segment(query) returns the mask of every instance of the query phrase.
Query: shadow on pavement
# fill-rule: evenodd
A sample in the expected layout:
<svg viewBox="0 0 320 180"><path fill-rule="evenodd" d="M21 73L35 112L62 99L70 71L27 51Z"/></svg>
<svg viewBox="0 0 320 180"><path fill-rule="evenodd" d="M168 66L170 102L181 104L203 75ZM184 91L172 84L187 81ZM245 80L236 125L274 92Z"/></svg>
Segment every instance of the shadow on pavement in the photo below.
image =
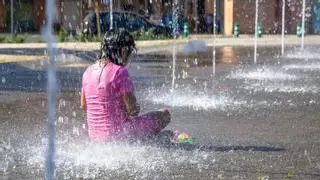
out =
<svg viewBox="0 0 320 180"><path fill-rule="evenodd" d="M284 177L280 179L288 180L286 179L296 179L301 176L303 176L304 178L302 179L307 179L305 178L311 179L315 178L315 177L320 177L320 174L318 173L312 173L296 172L298 173L293 172L293 175L289 176L288 175L289 172L287 171L282 172L272 171L266 171L260 170L262 171L243 170L227 170L219 169L219 171L228 172L234 174L234 173L241 174L249 174L247 173L253 174L257 174L274 175L280 175ZM308 176L308 177L304 177L306 176ZM317 179L319 178L316 178Z"/></svg>
<svg viewBox="0 0 320 180"><path fill-rule="evenodd" d="M207 152L220 152L241 151L250 151L271 152L277 152L284 151L287 149L275 147L259 146L243 146L239 145L231 146L219 146L205 145L201 145L186 143L176 143L172 142L171 137L173 137L173 131L169 130L165 130L154 136L143 140L145 144L154 145L155 145L161 148L173 149L189 151L193 151L195 150Z"/></svg>
<svg viewBox="0 0 320 180"><path fill-rule="evenodd" d="M239 151L251 151L270 152L274 152L285 151L285 149L284 148L280 148L263 146L239 146L241 145L233 146L213 146L203 145L185 144L174 144L169 146L170 149L174 148L177 149L183 149L181 150L191 151L196 150L208 152L220 152Z"/></svg>

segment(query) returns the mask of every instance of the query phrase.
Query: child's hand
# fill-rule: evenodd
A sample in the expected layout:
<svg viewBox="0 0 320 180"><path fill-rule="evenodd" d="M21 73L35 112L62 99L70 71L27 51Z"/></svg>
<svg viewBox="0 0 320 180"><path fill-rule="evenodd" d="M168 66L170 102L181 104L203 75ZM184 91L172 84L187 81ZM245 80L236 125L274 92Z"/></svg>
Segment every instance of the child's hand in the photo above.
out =
<svg viewBox="0 0 320 180"><path fill-rule="evenodd" d="M130 93L126 93L123 95L123 99L126 106L126 109L129 115L132 116L137 116L139 114L140 110L140 106L137 102L135 95L131 92Z"/></svg>
<svg viewBox="0 0 320 180"><path fill-rule="evenodd" d="M86 106L81 105L80 108L80 109L85 110L86 110Z"/></svg>

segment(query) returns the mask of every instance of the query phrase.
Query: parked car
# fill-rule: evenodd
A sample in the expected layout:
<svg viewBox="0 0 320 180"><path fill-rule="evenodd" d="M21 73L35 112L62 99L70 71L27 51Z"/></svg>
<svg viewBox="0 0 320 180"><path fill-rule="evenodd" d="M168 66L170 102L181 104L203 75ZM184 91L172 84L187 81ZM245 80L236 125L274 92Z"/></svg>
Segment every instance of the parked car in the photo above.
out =
<svg viewBox="0 0 320 180"><path fill-rule="evenodd" d="M123 28L129 31L129 32L133 32L138 31L142 29L146 31L147 31L152 28L155 30L155 34L165 33L169 33L169 28L163 25L154 23L145 18L145 17L135 13L126 11L113 11L113 27L114 29ZM90 12L84 19L84 29L83 31L87 37L94 36L92 35L97 35L98 29L97 31L97 26L96 13L92 12ZM110 29L110 12L106 11L102 11L104 12L100 12L101 32L102 33L104 33Z"/></svg>

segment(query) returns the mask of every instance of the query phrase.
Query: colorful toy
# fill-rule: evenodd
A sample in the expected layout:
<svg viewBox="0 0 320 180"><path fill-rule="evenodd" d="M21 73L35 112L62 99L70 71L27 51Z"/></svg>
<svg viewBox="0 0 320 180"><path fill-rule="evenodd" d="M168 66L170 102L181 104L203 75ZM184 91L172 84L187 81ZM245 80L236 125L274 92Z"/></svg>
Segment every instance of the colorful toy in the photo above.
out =
<svg viewBox="0 0 320 180"><path fill-rule="evenodd" d="M175 130L174 132L174 136L173 139L175 143L188 143L192 144L193 143L193 139L192 135L188 134L184 132L180 132L179 130Z"/></svg>

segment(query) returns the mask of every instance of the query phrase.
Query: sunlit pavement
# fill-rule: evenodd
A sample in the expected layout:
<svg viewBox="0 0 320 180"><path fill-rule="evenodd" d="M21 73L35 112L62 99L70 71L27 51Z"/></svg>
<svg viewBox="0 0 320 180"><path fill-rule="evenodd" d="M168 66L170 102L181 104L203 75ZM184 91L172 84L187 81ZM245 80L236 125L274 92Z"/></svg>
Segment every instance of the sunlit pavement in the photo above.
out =
<svg viewBox="0 0 320 180"><path fill-rule="evenodd" d="M172 51L172 45L176 44L181 45L185 44L191 41L200 41L204 42L208 46L213 46L213 44L216 46L254 46L254 37L251 35L242 35L238 38L230 37L224 37L218 34L215 39L214 39L212 34L199 35L195 34L190 36L187 38L180 38L176 40L160 40L140 41L136 41L138 53L147 53L151 51L155 52L159 49L161 50L165 49L168 51ZM25 61L42 59L46 52L46 43L34 43L26 43L16 44L12 43L8 44L4 43L0 43L0 62L20 62L24 60L22 55L25 55ZM66 43L57 43L55 48L62 49L72 51L95 51L99 50L100 44L99 42L68 42ZM281 36L277 35L265 35L257 41L258 46L281 46ZM294 35L286 35L284 41L284 46L291 46L300 45L302 40ZM320 44L320 35L309 35L305 37L304 41L306 45L311 45ZM33 50L31 49L41 49L41 52L32 54Z"/></svg>

